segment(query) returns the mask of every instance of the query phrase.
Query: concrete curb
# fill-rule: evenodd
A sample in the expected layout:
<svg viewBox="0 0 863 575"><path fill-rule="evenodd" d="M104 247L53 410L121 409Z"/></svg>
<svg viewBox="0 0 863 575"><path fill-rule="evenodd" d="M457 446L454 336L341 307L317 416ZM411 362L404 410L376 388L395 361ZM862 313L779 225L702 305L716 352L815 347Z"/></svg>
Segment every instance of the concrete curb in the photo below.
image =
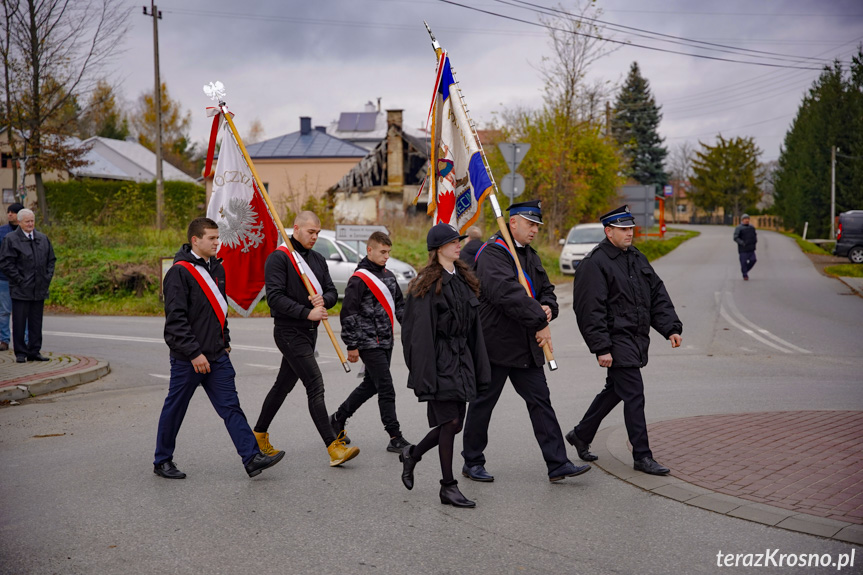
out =
<svg viewBox="0 0 863 575"><path fill-rule="evenodd" d="M627 446L627 435L624 425L601 430L594 439L592 451L600 458L594 464L616 477L652 493L718 513L772 526L859 545L863 545L863 525L859 525L797 512L718 493L683 481L672 476L654 476L633 470L631 453Z"/></svg>
<svg viewBox="0 0 863 575"><path fill-rule="evenodd" d="M859 296L863 296L863 278L853 277L849 277L839 276L838 279L847 285L854 292Z"/></svg>
<svg viewBox="0 0 863 575"><path fill-rule="evenodd" d="M108 361L96 360L95 364L72 372L59 375L53 377L49 376L43 379L14 385L0 389L0 401L25 399L63 389L70 388L99 379L111 372Z"/></svg>

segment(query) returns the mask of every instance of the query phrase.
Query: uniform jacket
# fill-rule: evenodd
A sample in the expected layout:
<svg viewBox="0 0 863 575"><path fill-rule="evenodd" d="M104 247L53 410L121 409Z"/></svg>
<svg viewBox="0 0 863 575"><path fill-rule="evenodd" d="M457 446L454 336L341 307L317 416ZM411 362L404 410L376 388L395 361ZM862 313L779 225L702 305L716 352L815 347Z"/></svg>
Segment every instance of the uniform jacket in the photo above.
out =
<svg viewBox="0 0 863 575"><path fill-rule="evenodd" d="M46 235L36 230L33 231L33 241L29 240L20 226L15 231L8 234L0 244L0 269L8 277L11 299L34 301L47 299L49 294L49 286L54 274L56 258L50 241Z"/></svg>
<svg viewBox="0 0 863 575"><path fill-rule="evenodd" d="M738 245L738 253L753 252L756 250L757 238L757 234L755 228L748 224L740 224L735 228L733 238Z"/></svg>
<svg viewBox="0 0 863 575"><path fill-rule="evenodd" d="M0 226L0 245L2 245L2 242L6 235L15 231L19 226L14 226L8 222L7 224ZM7 276L0 269L0 281L8 281Z"/></svg>
<svg viewBox="0 0 863 575"><path fill-rule="evenodd" d="M352 276L347 284L340 314L341 336L348 350L378 348L393 349L393 328L386 310L361 278ZM369 271L386 285L392 295L395 306L395 320L401 323L405 305L403 296L396 279L392 272L364 257L356 268Z"/></svg>
<svg viewBox="0 0 863 575"><path fill-rule="evenodd" d="M642 253L632 246L626 252L616 247L606 238L591 251L576 268L573 305L580 331L590 351L598 356L611 353L613 361L612 367L644 367L648 362L649 333L651 326L666 338L674 334L682 334L682 325L662 281Z"/></svg>
<svg viewBox="0 0 863 575"><path fill-rule="evenodd" d="M170 350L170 356L183 361L190 361L202 353L210 363L222 356L230 343L230 337L227 318L223 332L217 316L206 294L193 275L182 266L174 265L166 273L163 285L166 321L164 331L164 338ZM223 296L225 296L225 272L220 259L214 257L209 260L210 274ZM192 263L201 262L192 252L190 244L184 244L175 256L174 263L185 261ZM198 268L202 274L207 272Z"/></svg>
<svg viewBox="0 0 863 575"><path fill-rule="evenodd" d="M275 326L311 329L316 328L320 322L308 320L308 316L313 307L309 299L309 293L290 259L289 255L280 250L275 250L267 259L265 265L265 279L267 300ZM312 250L308 250L291 237L290 239L294 248L303 258L318 279L323 290L324 307L328 309L334 306L338 299L338 294L330 275L326 261L322 255Z"/></svg>
<svg viewBox="0 0 863 575"><path fill-rule="evenodd" d="M558 306L553 286L535 250L529 246L515 247L522 268L531 279L536 299L529 296L518 281L515 263L509 251L494 243L501 236L495 233L476 258L475 269L481 283L480 318L488 346L490 362L498 365L521 368L545 365L543 350L536 344L535 333L549 325L541 305L548 305L552 310L552 320L558 316Z"/></svg>
<svg viewBox="0 0 863 575"><path fill-rule="evenodd" d="M443 271L441 294L436 294L434 284L424 297L419 298L411 294L407 295L401 336L406 364L409 370L408 385L421 401L435 400L442 401L471 401L476 397L478 388L483 389L488 385L491 375L483 333L478 314L479 301L458 272L452 275Z"/></svg>

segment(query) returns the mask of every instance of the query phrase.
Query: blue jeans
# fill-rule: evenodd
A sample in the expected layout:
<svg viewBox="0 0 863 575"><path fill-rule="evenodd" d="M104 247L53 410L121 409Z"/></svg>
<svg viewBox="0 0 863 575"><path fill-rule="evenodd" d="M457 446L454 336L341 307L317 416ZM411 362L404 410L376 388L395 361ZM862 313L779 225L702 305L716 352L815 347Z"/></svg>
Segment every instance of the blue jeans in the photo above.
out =
<svg viewBox="0 0 863 575"><path fill-rule="evenodd" d="M4 342L8 344L11 340L10 325L10 319L12 311L12 302L10 293L8 280L0 280L0 341Z"/></svg>
<svg viewBox="0 0 863 575"><path fill-rule="evenodd" d="M210 363L210 373L202 374L196 373L191 362L170 358L171 370L169 389L159 420L154 464L158 465L173 458L176 438L193 394L199 385L203 387L216 411L223 420L234 444L244 464L249 463L260 451L256 440L241 409L235 384L235 372L228 355L224 355Z"/></svg>

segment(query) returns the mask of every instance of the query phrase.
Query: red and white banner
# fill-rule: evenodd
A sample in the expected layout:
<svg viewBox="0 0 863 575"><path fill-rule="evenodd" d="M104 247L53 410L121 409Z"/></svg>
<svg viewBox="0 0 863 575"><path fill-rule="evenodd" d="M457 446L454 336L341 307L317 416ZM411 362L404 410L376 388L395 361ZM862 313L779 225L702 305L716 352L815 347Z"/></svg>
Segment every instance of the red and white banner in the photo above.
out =
<svg viewBox="0 0 863 575"><path fill-rule="evenodd" d="M221 243L218 255L222 260L226 273L226 292L230 305L244 317L248 316L265 293L264 267L266 259L278 246L278 232L252 174L226 121L222 128L222 142L216 167L213 176L213 189L206 215L218 224Z"/></svg>
<svg viewBox="0 0 863 575"><path fill-rule="evenodd" d="M386 312L391 322L391 324L394 328L395 310L395 306L392 294L387 286L377 277L367 270L361 269L357 269L353 275L360 278L367 286Z"/></svg>

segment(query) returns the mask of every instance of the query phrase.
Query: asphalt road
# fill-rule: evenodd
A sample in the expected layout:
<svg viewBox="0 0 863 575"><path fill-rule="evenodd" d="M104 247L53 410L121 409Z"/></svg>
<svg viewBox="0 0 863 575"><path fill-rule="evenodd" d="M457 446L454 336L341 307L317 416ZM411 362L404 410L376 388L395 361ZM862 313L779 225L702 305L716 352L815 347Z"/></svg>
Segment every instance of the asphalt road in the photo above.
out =
<svg viewBox="0 0 863 575"><path fill-rule="evenodd" d="M848 553L853 546L716 514L642 491L595 468L586 475L550 485L521 399L508 387L495 411L487 457L494 484L459 482L465 494L479 503L472 511L442 506L437 499L439 467L433 450L417 468L416 487L409 493L401 484L398 457L384 450L387 441L373 400L348 421L348 432L362 454L342 468L329 468L327 452L310 421L302 388L291 394L270 429L273 445L288 452L285 461L253 480L248 479L225 430L202 391L194 397L179 437L175 460L189 478L170 482L151 473L156 424L168 384L168 356L160 318L77 317L47 316L44 350L108 358L114 371L100 382L0 409L0 573L133 574L148 572L217 574L252 573L712 573L747 569L717 567L717 553ZM684 322L683 347L675 350L657 334L645 375L648 421L704 414L813 409L863 409L861 342L863 338L863 301L836 280L820 276L790 238L759 231L758 262L746 283L741 280L730 227L696 227L702 234L655 263ZM553 401L563 430L574 426L605 379L579 336L570 305L552 325L559 370L549 375ZM272 340L270 319L237 319L230 323L241 403L253 424L281 360ZM418 441L427 430L425 410L404 386L406 375L399 347L393 356L399 415L407 440ZM344 374L322 329L319 344L330 412L358 382L356 373ZM770 572L815 572L835 569L769 568ZM623 424L619 407L603 426ZM856 548L856 572L861 572L863 549ZM561 300L571 300L568 286L561 289Z"/></svg>

